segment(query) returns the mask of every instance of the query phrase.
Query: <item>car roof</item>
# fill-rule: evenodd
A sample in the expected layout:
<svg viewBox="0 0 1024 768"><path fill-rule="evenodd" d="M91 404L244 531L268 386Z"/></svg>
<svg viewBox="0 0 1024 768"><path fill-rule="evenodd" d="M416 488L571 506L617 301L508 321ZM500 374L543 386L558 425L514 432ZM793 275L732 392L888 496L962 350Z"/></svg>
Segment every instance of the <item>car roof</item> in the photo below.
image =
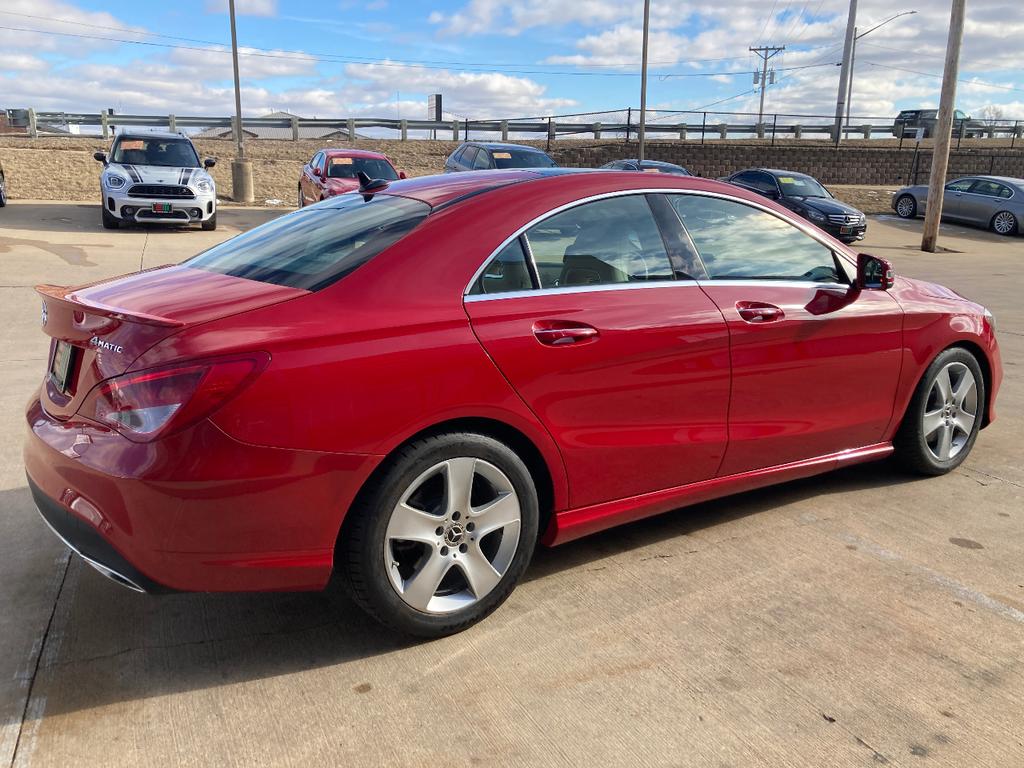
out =
<svg viewBox="0 0 1024 768"><path fill-rule="evenodd" d="M761 168L753 168L744 170L755 170L764 172L774 176L801 176L815 179L812 175L805 172L781 169Z"/></svg>
<svg viewBox="0 0 1024 768"><path fill-rule="evenodd" d="M191 141L188 136L180 132L158 131L144 131L138 132L124 131L117 134L116 139L182 139Z"/></svg>
<svg viewBox="0 0 1024 768"><path fill-rule="evenodd" d="M518 168L499 170L481 170L470 173L444 174L425 176L390 183L384 193L408 197L428 204L433 208L454 203L460 199L514 184L535 180L546 177L594 173L595 169L561 168L533 168L527 169Z"/></svg>
<svg viewBox="0 0 1024 768"><path fill-rule="evenodd" d="M544 150L532 146L510 143L496 142L468 141L463 144L483 147L488 149L507 150L525 150L544 154Z"/></svg>
<svg viewBox="0 0 1024 768"><path fill-rule="evenodd" d="M967 176L961 178L971 178L995 181L997 182L1014 186L1024 186L1024 179L1019 178L998 176L984 175L977 175L973 176Z"/></svg>
<svg viewBox="0 0 1024 768"><path fill-rule="evenodd" d="M628 162L637 163L641 165L667 167L682 168L682 165L664 161L650 160L646 159L641 161L635 158L626 158L612 162Z"/></svg>
<svg viewBox="0 0 1024 768"><path fill-rule="evenodd" d="M319 152L323 152L329 157L346 157L388 160L387 156L383 153L366 150L347 148L322 148Z"/></svg>

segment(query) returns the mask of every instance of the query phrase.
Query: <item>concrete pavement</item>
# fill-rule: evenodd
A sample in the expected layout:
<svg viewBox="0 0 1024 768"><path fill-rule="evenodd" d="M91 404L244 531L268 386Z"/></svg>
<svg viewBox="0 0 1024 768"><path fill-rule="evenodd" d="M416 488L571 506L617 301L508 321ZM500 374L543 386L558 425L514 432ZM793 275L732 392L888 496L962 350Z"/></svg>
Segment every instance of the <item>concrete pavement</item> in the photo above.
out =
<svg viewBox="0 0 1024 768"><path fill-rule="evenodd" d="M891 257L900 273L937 280L989 306L997 317L1006 375L995 425L983 432L969 461L949 476L925 480L905 476L887 463L867 465L691 508L538 553L525 581L496 615L460 636L419 644L383 632L342 598L330 595L182 595L154 598L117 588L67 553L37 518L26 488L20 456L23 405L42 375L47 347L32 284L82 282L181 259L275 212L224 208L219 231L102 231L95 205L15 203L0 211L0 624L0 766L337 765L856 766L860 765L1017 766L1024 764L1024 662L1024 464L1019 437L1024 429L1024 311L1020 299L1024 240L946 226L939 243L956 253L917 253L921 222L873 218L863 250Z"/></svg>

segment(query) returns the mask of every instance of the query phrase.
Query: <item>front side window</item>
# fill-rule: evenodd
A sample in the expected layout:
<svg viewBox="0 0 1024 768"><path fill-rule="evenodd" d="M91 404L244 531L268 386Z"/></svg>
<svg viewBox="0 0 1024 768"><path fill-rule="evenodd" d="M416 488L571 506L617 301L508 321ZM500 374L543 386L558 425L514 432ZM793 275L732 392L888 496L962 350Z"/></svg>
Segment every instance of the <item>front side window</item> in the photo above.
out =
<svg viewBox="0 0 1024 768"><path fill-rule="evenodd" d="M561 212L531 227L526 233L543 288L582 286L673 280L674 274L654 217L644 195L627 195L586 203Z"/></svg>
<svg viewBox="0 0 1024 768"><path fill-rule="evenodd" d="M407 198L376 194L367 201L360 195L344 195L331 199L330 203L311 206L273 220L218 245L183 263L189 267L264 282L308 290L318 290L340 279L398 241L425 219L431 209L427 204Z"/></svg>
<svg viewBox="0 0 1024 768"><path fill-rule="evenodd" d="M487 150L483 149L478 149L474 162L473 167L474 170L479 170L488 169L491 167L490 160Z"/></svg>
<svg viewBox="0 0 1024 768"><path fill-rule="evenodd" d="M199 159L190 141L184 138L136 137L123 136L117 142L113 150L111 162L121 164L162 166L169 167L200 167Z"/></svg>
<svg viewBox="0 0 1024 768"><path fill-rule="evenodd" d="M833 251L780 217L739 202L695 195L670 195L672 205L699 253L710 279L804 280L819 282L847 282L840 272Z"/></svg>
<svg viewBox="0 0 1024 768"><path fill-rule="evenodd" d="M951 183L946 186L946 190L956 192L965 192L969 191L976 181L973 179L963 179Z"/></svg>

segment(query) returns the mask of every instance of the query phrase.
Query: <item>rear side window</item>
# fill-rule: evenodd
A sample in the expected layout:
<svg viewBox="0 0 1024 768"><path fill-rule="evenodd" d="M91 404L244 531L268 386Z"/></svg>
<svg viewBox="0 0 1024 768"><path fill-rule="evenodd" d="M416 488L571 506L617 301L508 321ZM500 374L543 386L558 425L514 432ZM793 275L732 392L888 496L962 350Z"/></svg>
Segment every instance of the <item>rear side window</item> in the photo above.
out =
<svg viewBox="0 0 1024 768"><path fill-rule="evenodd" d="M469 295L493 294L529 290L534 287L530 274L527 259L522 246L521 239L517 237L502 249L488 264L484 271L470 289Z"/></svg>
<svg viewBox="0 0 1024 768"><path fill-rule="evenodd" d="M641 195L629 195L600 200L570 208L531 227L526 234L537 268L542 288L565 287L673 280L675 276L655 219L645 198Z"/></svg>
<svg viewBox="0 0 1024 768"><path fill-rule="evenodd" d="M401 197L379 194L366 201L360 194L348 194L331 199L329 203L312 206L278 218L212 248L185 262L190 267L233 276L307 290L317 290L337 281L398 241L424 220L431 208L425 203Z"/></svg>
<svg viewBox="0 0 1024 768"><path fill-rule="evenodd" d="M1012 193L1010 189L1003 185L992 181L984 180L978 180L970 190L973 193L992 197L1007 198L1011 197Z"/></svg>

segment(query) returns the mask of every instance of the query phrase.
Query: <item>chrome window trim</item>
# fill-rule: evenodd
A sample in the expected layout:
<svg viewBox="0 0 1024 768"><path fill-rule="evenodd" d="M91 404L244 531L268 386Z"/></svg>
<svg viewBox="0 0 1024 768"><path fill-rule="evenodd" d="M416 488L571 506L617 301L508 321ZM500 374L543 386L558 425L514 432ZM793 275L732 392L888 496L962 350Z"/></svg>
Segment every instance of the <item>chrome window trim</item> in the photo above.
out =
<svg viewBox="0 0 1024 768"><path fill-rule="evenodd" d="M765 205L719 192L666 188L662 187L608 192L581 198L554 208L536 217L518 229L499 244L484 260L480 266L473 274L463 292L464 299L479 300L484 296L491 298L528 295L534 295L541 291L568 291L580 287L572 286L543 289L539 288L529 292L523 291L509 292L502 294L487 294L470 297L469 291L494 257L513 240L538 223L571 208L599 200L630 195L665 194L691 195L721 199L752 207L782 220L828 249L846 262L846 266L856 270L856 265L847 255L825 239L827 235L814 231L809 224L791 221ZM666 280L649 284L609 284L621 287L646 287L682 284L688 285L699 281ZM752 282L779 285L790 281L758 280L741 281L746 285ZM605 286L581 286L586 292L609 288ZM791 281L803 285L827 285L811 281ZM707 280L711 283L721 283L726 281Z"/></svg>

